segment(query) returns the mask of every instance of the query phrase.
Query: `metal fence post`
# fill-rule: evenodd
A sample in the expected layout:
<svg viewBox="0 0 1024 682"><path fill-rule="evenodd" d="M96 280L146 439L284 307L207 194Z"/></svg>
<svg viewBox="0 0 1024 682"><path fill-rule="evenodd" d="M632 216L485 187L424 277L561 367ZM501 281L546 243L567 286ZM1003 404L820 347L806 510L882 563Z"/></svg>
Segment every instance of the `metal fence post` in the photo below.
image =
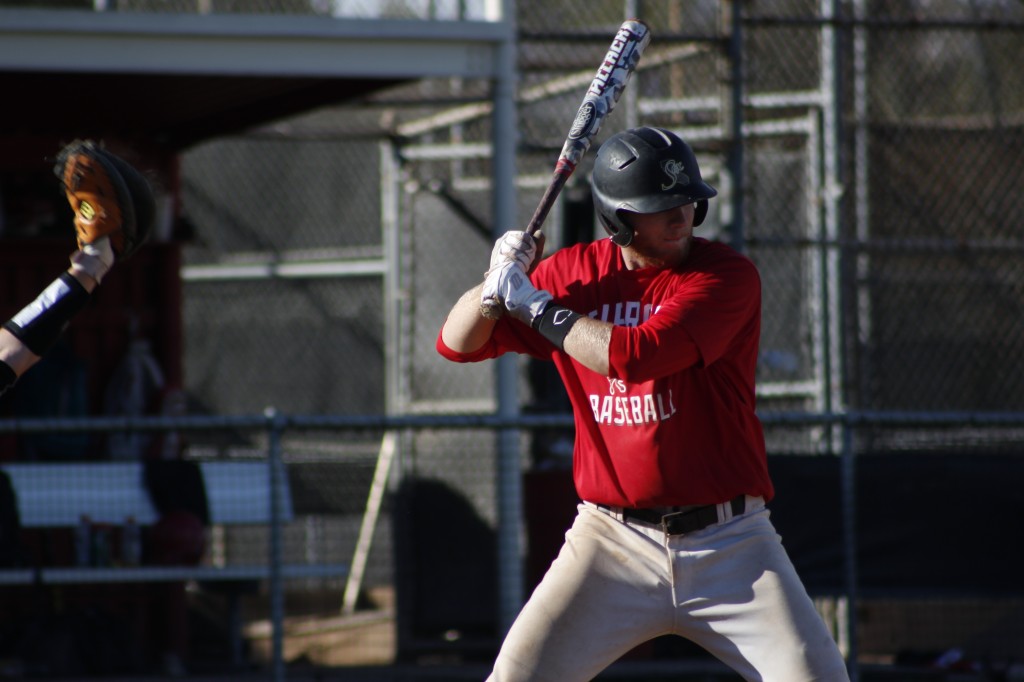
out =
<svg viewBox="0 0 1024 682"><path fill-rule="evenodd" d="M499 50L500 68L494 82L492 139L493 213L492 236L496 239L506 230L517 224L516 197L516 169L517 131L515 94L517 81L515 17L513 0L502 0L503 17L508 27L508 33ZM510 627L523 603L522 494L521 490L520 435L518 429L506 427L498 432L497 492L498 496L498 577L499 581L498 612L500 636ZM514 418L519 414L518 379L518 364L515 356L510 354L496 360L498 414L503 417Z"/></svg>
<svg viewBox="0 0 1024 682"><path fill-rule="evenodd" d="M731 12L730 16L728 44L726 55L729 61L730 95L728 110L731 118L725 123L728 127L730 139L727 162L728 171L731 177L730 184L733 189L731 199L732 222L729 226L729 236L732 246L741 252L745 251L745 215L744 142L743 133L744 111L744 77L742 15L743 3L735 0L729 5Z"/></svg>
<svg viewBox="0 0 1024 682"><path fill-rule="evenodd" d="M851 682L859 682L857 619L858 585L857 569L856 494L856 457L853 442L853 424L849 415L845 415L840 423L842 435L841 468L841 490L844 549L844 589L847 601L846 611L847 647L847 665Z"/></svg>
<svg viewBox="0 0 1024 682"><path fill-rule="evenodd" d="M286 425L286 417L278 412L275 408L271 407L265 410L268 433L268 452L270 511L269 568L270 600L270 612L272 628L272 679L276 682L282 682L286 679L283 655L284 600L282 578L282 538L281 487L283 479L282 464L282 433Z"/></svg>

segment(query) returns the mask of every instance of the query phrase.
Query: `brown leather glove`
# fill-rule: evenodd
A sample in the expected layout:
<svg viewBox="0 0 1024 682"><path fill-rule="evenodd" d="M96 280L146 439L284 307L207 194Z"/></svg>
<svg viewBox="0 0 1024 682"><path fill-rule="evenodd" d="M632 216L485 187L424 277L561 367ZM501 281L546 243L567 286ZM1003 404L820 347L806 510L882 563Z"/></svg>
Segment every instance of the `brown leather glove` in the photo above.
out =
<svg viewBox="0 0 1024 682"><path fill-rule="evenodd" d="M54 171L63 183L67 198L73 211L79 249L108 236L115 255L119 259L127 258L144 243L151 233L155 215L155 202L150 184L139 172L122 159L91 141L76 140L62 149L58 156Z"/></svg>

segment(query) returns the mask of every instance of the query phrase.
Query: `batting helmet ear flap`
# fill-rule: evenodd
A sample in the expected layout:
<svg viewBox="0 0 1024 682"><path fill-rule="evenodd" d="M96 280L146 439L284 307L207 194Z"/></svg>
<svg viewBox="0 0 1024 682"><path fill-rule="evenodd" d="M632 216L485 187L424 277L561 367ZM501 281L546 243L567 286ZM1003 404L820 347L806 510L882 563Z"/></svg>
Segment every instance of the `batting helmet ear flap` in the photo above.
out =
<svg viewBox="0 0 1024 682"><path fill-rule="evenodd" d="M627 220L616 212L616 224L613 224L603 213L599 213L599 219L611 241L621 247L629 246L632 242L635 234L634 230Z"/></svg>
<svg viewBox="0 0 1024 682"><path fill-rule="evenodd" d="M693 226L696 227L702 224L706 217L709 209L709 202L705 199L701 199L695 202L695 211L693 223Z"/></svg>
<svg viewBox="0 0 1024 682"><path fill-rule="evenodd" d="M630 246L636 233L627 218L620 212L616 210L617 225L612 223L602 212L598 213L599 220L612 242L622 247ZM693 228L701 225L707 216L709 209L709 202L705 199L701 199L694 202L695 211L693 222Z"/></svg>

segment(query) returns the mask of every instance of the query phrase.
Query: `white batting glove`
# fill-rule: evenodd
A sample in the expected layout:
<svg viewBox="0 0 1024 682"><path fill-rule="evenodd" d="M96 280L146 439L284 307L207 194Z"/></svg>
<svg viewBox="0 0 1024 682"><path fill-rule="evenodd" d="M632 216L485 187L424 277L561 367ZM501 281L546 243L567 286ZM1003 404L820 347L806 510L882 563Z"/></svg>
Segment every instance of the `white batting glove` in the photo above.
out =
<svg viewBox="0 0 1024 682"><path fill-rule="evenodd" d="M532 326L534 321L543 311L553 297L548 291L535 289L519 261L510 261L488 273L484 283L482 294L482 301L493 300L500 300L509 314L528 325Z"/></svg>
<svg viewBox="0 0 1024 682"><path fill-rule="evenodd" d="M533 236L524 231L509 231L496 241L492 250L490 264L488 272L500 266L509 261L518 261L522 266L525 272L529 272L537 255L537 247L541 236L540 232Z"/></svg>
<svg viewBox="0 0 1024 682"><path fill-rule="evenodd" d="M524 231L509 231L496 241L492 250L489 268L485 274L485 278L489 278L494 272L510 262L518 263L525 272L530 272L543 247L543 234L539 230L533 236ZM494 282L489 287L485 279L484 294L482 298L482 305L486 307L498 307L502 306L502 300Z"/></svg>
<svg viewBox="0 0 1024 682"><path fill-rule="evenodd" d="M501 267L492 267L485 273L485 277L481 294L481 307L486 306L503 308L503 304L500 297L500 289Z"/></svg>
<svg viewBox="0 0 1024 682"><path fill-rule="evenodd" d="M83 245L82 249L74 252L70 257L72 270L77 273L84 273L99 283L114 264L115 257L109 237L105 236Z"/></svg>

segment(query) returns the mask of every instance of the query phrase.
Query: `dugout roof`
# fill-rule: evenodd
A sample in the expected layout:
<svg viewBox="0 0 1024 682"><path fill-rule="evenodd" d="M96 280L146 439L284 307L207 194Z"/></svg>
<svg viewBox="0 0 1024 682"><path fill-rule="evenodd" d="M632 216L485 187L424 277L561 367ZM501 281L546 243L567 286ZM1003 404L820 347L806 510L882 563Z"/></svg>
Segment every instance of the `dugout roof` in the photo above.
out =
<svg viewBox="0 0 1024 682"><path fill-rule="evenodd" d="M495 77L500 66L498 55L510 29L502 22L350 19L311 16L203 15L0 9L0 122L2 135L24 139L116 136L150 140L169 151L179 151L200 142L324 106L341 103L410 80L429 77Z"/></svg>

